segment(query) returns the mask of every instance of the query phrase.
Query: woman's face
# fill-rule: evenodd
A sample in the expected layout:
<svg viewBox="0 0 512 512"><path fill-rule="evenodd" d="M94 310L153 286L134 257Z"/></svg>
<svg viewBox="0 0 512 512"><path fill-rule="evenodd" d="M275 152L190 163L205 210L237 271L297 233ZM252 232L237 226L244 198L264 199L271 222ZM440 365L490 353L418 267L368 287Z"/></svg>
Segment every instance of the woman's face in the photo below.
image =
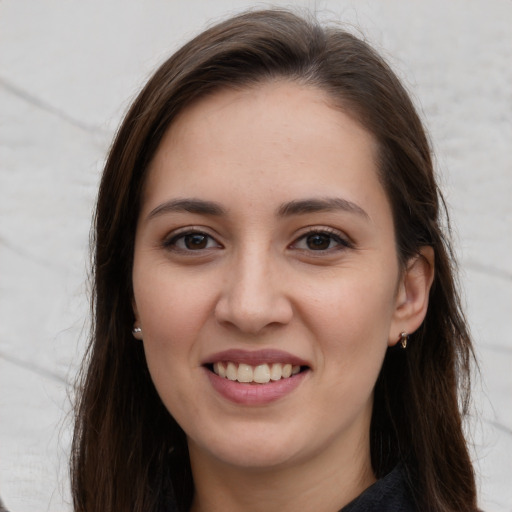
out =
<svg viewBox="0 0 512 512"><path fill-rule="evenodd" d="M276 82L240 91L220 91L186 109L167 131L152 163L145 187L136 236L133 272L134 308L152 379L166 407L187 434L192 458L207 458L243 468L283 467L312 460L348 459L367 447L373 389L388 345L396 342L403 327L396 317L402 297L390 204L376 174L376 144L371 135L349 116L329 106L322 91L286 82Z"/></svg>

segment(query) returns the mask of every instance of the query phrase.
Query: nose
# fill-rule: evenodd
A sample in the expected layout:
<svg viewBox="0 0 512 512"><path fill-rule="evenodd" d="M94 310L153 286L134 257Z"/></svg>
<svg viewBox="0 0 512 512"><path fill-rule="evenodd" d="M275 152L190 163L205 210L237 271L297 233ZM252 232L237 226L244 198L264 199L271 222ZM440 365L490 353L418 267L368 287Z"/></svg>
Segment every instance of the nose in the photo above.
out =
<svg viewBox="0 0 512 512"><path fill-rule="evenodd" d="M216 319L220 324L237 328L239 331L249 334L258 334L270 327L286 325L293 318L293 308L289 298L286 293L286 278L269 251L257 250L250 252L248 251L235 262L228 270L222 291L215 308Z"/></svg>

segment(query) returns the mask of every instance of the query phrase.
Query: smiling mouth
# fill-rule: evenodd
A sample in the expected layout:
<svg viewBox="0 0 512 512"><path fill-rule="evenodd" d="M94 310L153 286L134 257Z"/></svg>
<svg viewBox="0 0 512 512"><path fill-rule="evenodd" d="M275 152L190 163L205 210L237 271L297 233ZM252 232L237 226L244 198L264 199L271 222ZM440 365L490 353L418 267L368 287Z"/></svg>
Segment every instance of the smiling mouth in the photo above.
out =
<svg viewBox="0 0 512 512"><path fill-rule="evenodd" d="M260 364L255 366L243 363L238 363L230 361L224 362L216 362L207 366L208 369L220 377L233 381L244 383L264 384L290 378L307 369L307 367L285 363Z"/></svg>

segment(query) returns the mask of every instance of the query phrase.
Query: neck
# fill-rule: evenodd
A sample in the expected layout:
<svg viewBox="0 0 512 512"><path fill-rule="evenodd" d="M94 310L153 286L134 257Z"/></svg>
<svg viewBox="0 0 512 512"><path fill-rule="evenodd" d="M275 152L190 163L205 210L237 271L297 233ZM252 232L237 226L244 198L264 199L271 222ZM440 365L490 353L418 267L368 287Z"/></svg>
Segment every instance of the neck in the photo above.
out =
<svg viewBox="0 0 512 512"><path fill-rule="evenodd" d="M299 510L313 510L317 512L337 512L375 482L370 460L369 441L366 436L347 450L331 445L324 452L313 458L273 468L243 468L227 464L205 454L189 441L189 447L195 486L195 493L191 512L233 512L243 510L249 512L289 512Z"/></svg>

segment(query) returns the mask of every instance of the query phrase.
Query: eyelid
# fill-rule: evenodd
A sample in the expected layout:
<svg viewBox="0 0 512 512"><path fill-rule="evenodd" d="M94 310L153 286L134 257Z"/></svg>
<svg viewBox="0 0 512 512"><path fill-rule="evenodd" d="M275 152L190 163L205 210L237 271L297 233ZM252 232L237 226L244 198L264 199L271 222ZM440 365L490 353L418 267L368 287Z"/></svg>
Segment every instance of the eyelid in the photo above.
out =
<svg viewBox="0 0 512 512"><path fill-rule="evenodd" d="M318 234L328 235L334 239L339 244L338 247L345 248L353 248L354 244L350 237L340 230L331 227L323 226L308 226L299 232L295 239L290 246L292 248L300 241L311 235ZM330 249L315 251L311 249L310 252L326 253L337 248L332 248Z"/></svg>
<svg viewBox="0 0 512 512"><path fill-rule="evenodd" d="M166 249L189 253L199 252L214 248L223 248L222 244L218 241L217 237L211 234L207 228L200 226L187 226L172 231L165 236L162 242L162 246ZM176 247L176 241L188 235L195 235L193 234L205 235L216 243L216 247L211 247L200 250L184 249Z"/></svg>
<svg viewBox="0 0 512 512"><path fill-rule="evenodd" d="M223 248L223 245L220 243L216 234L212 234L210 229L203 226L186 226L172 231L164 237L161 244L165 249L178 251L188 253L197 253L205 251L209 249ZM327 253L337 249L354 248L354 243L350 237L342 231L328 226L308 226L299 230L289 248L293 249L296 244L308 236L316 234L321 234L330 236L338 245L330 249L315 251L311 249L299 249L310 252ZM204 235L215 242L216 247L211 247L195 250L176 247L176 241L188 235L193 235L198 234Z"/></svg>

